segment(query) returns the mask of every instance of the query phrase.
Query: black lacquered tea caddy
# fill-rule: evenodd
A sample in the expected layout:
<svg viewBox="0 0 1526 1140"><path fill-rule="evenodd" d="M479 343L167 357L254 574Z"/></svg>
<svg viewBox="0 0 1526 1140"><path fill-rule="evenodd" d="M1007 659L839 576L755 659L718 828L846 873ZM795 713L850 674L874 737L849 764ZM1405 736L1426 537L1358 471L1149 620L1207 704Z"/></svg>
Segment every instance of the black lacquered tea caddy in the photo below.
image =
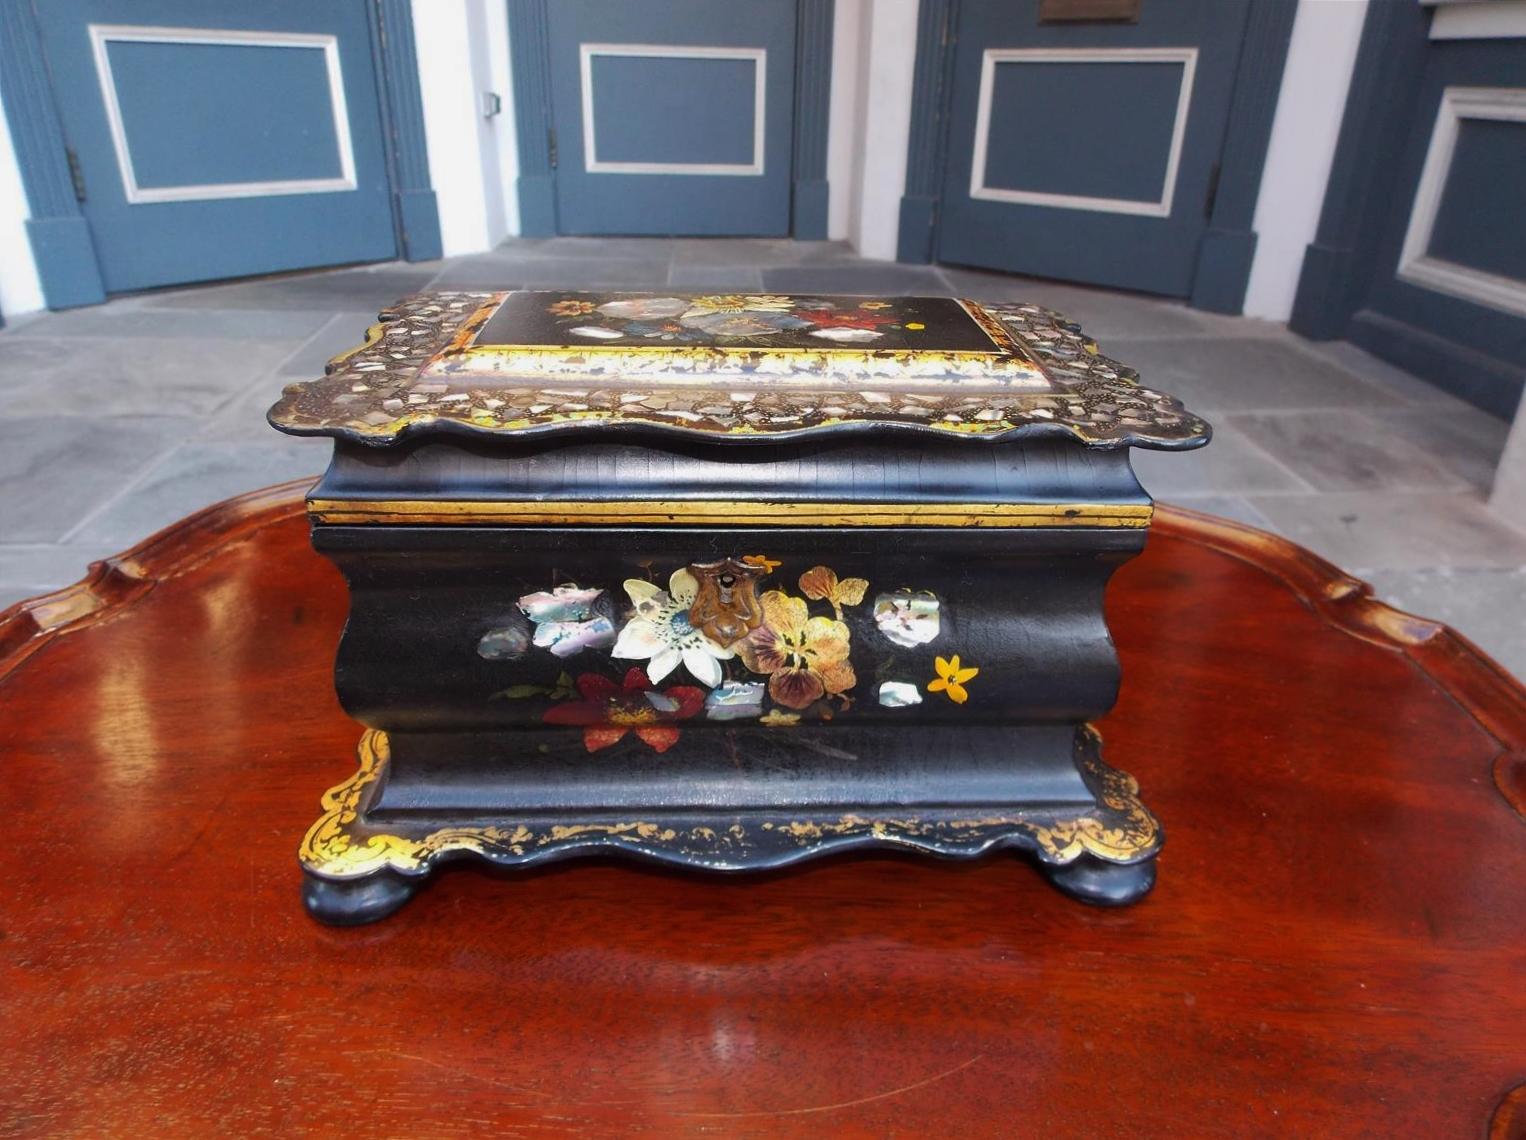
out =
<svg viewBox="0 0 1526 1140"><path fill-rule="evenodd" d="M926 298L526 292L421 294L400 302L318 381L290 386L269 417L282 432L332 437L334 459L308 499L314 544L348 579L352 609L335 664L339 700L365 728L356 775L330 792L300 851L306 906L324 922L361 923L390 914L446 859L473 857L513 866L593 853L627 856L711 872L771 868L846 849L897 848L956 858L1015 848L1069 895L1102 905L1134 902L1150 890L1162 831L1129 777L1104 763L1093 721L1114 705L1120 673L1101 604L1109 575L1144 546L1153 504L1129 468L1128 447L1184 450L1208 442L1209 426L1105 356L1069 321L1036 306Z"/></svg>

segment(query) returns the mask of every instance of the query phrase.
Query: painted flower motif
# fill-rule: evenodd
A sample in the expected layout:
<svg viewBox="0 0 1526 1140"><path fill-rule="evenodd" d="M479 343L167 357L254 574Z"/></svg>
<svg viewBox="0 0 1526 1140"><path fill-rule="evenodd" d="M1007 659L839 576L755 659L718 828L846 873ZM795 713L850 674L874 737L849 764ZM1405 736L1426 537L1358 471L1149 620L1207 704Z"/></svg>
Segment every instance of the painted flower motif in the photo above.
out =
<svg viewBox="0 0 1526 1140"><path fill-rule="evenodd" d="M653 682L659 682L682 663L693 677L708 687L719 685L723 675L719 661L735 657L735 650L716 645L690 623L688 612L698 594L698 580L686 569L679 569L669 578L669 591L664 591L651 582L639 579L628 579L624 586L634 606L635 615L622 630L611 652L613 657L625 659L649 659L647 670Z"/></svg>
<svg viewBox="0 0 1526 1140"><path fill-rule="evenodd" d="M888 309L892 307L889 302L871 300L860 302L859 309L874 311Z"/></svg>
<svg viewBox="0 0 1526 1140"><path fill-rule="evenodd" d="M485 660L493 661L518 659L527 651L530 643L530 635L521 623L488 631L479 640L477 647L477 654Z"/></svg>
<svg viewBox="0 0 1526 1140"><path fill-rule="evenodd" d="M878 689L878 701L881 706L889 708L909 707L922 703L922 697L916 685L908 682L892 682L883 682Z"/></svg>
<svg viewBox="0 0 1526 1140"><path fill-rule="evenodd" d="M553 589L524 595L518 599L518 607L534 624L533 645L548 649L558 658L569 657L589 648L605 648L613 643L615 635L613 624L608 616L596 612L595 606L603 591L597 588L586 589L568 583Z"/></svg>
<svg viewBox="0 0 1526 1140"><path fill-rule="evenodd" d="M607 317L632 320L661 320L681 316L691 307L688 301L675 297L637 297L603 303L596 308L598 312Z"/></svg>
<svg viewBox="0 0 1526 1140"><path fill-rule="evenodd" d="M771 559L762 554L743 555L742 561L750 565L761 566L766 574L771 573L782 565L782 561Z"/></svg>
<svg viewBox="0 0 1526 1140"><path fill-rule="evenodd" d="M819 565L808 570L800 576L799 587L806 597L813 600L830 602L834 609L836 618L841 621L843 617L842 606L847 605L857 605L862 602L868 587L867 580L860 578L848 578L839 580L837 574L831 568Z"/></svg>
<svg viewBox="0 0 1526 1140"><path fill-rule="evenodd" d="M801 717L799 713L785 713L778 709L774 709L759 719L758 724L769 727L791 727L799 724Z"/></svg>
<svg viewBox="0 0 1526 1140"><path fill-rule="evenodd" d="M707 338L698 331L688 329L673 319L632 321L624 326L624 335L651 340L659 340L680 343L704 343Z"/></svg>
<svg viewBox="0 0 1526 1140"><path fill-rule="evenodd" d="M761 716L765 685L759 682L741 682L729 681L712 690L706 698L705 708L708 719L718 721L756 718Z"/></svg>
<svg viewBox="0 0 1526 1140"><path fill-rule="evenodd" d="M574 584L564 584L547 591L540 591L521 596L517 601L518 608L536 624L551 621L581 621L594 617L594 605L603 592L600 588L581 588Z"/></svg>
<svg viewBox="0 0 1526 1140"><path fill-rule="evenodd" d="M881 633L896 646L910 647L928 643L937 637L940 631L940 605L937 597L926 591L913 592L902 590L879 595L874 602L873 617Z"/></svg>
<svg viewBox="0 0 1526 1140"><path fill-rule="evenodd" d="M603 326L577 326L569 330L571 334L589 339L600 340L607 340L620 339L624 334L617 330Z"/></svg>
<svg viewBox="0 0 1526 1140"><path fill-rule="evenodd" d="M884 326L892 326L900 323L895 315L862 310L868 306L860 306L860 310L839 310L825 307L799 310L797 316L823 329L838 328L864 330L874 330Z"/></svg>
<svg viewBox="0 0 1526 1140"><path fill-rule="evenodd" d="M546 311L556 316L567 317L581 316L593 312L594 306L592 302L580 300L565 299L549 305Z"/></svg>
<svg viewBox="0 0 1526 1140"><path fill-rule="evenodd" d="M608 617L598 616L588 621L553 621L537 623L533 637L533 644L537 647L549 649L555 657L564 658L575 655L585 649L601 649L609 646L616 640L613 624Z"/></svg>
<svg viewBox="0 0 1526 1140"><path fill-rule="evenodd" d="M679 741L681 733L675 721L690 719L703 707L705 698L702 690L691 686L674 686L658 691L640 667L628 670L623 685L598 674L584 673L577 678L576 687L581 700L555 705L544 712L543 721L549 725L582 726L585 747L589 753L613 746L632 731L646 744L659 753L665 752Z"/></svg>
<svg viewBox="0 0 1526 1140"><path fill-rule="evenodd" d="M553 655L566 658L587 649L603 649L615 641L615 624L603 613L598 613L594 607L603 592L599 589L585 589L570 583L524 596L519 601L520 612L536 624L533 641L539 649L550 649ZM478 652L483 652L479 643Z"/></svg>
<svg viewBox="0 0 1526 1140"><path fill-rule="evenodd" d="M939 656L935 658L935 669L938 676L927 684L927 691L932 692L946 692L949 698L957 704L964 704L968 699L968 694L963 684L973 679L980 671L978 667L962 667L960 657L957 653L950 660Z"/></svg>
<svg viewBox="0 0 1526 1140"><path fill-rule="evenodd" d="M883 334L879 331L867 329L839 327L812 330L809 335L817 338L845 344L867 343L879 339Z"/></svg>
<svg viewBox="0 0 1526 1140"><path fill-rule="evenodd" d="M727 313L709 312L695 313L691 311L681 318L683 325L703 332L713 337L743 338L757 336L770 336L787 331L811 328L810 323L788 313L768 311Z"/></svg>
<svg viewBox="0 0 1526 1140"><path fill-rule="evenodd" d="M771 312L787 313L796 305L792 297L780 295L706 295L690 298L688 316L709 313Z"/></svg>
<svg viewBox="0 0 1526 1140"><path fill-rule="evenodd" d="M770 590L760 598L765 621L737 646L738 655L752 672L769 675L768 692L777 703L791 709L805 709L825 695L846 693L857 681L849 659L850 639L848 627L839 620L809 615L805 600Z"/></svg>

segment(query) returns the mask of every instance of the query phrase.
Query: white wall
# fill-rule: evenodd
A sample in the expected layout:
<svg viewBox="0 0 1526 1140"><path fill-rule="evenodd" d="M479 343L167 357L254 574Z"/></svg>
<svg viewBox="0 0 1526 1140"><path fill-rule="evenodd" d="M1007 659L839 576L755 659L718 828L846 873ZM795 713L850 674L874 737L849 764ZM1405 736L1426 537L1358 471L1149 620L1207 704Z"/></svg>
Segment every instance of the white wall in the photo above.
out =
<svg viewBox="0 0 1526 1140"><path fill-rule="evenodd" d="M830 79L827 176L829 186L828 239L836 241L847 240L850 235L853 202L856 196L857 139L861 97L858 79L866 0L836 0L834 7L833 48Z"/></svg>
<svg viewBox="0 0 1526 1140"><path fill-rule="evenodd" d="M488 250L518 228L517 201L514 196L515 145L508 77L506 8L500 0L412 0L416 45L431 182L438 206L444 255L451 256ZM484 91L496 91L503 99L504 111L490 119L483 116L481 98Z"/></svg>
<svg viewBox="0 0 1526 1140"><path fill-rule="evenodd" d="M904 192L911 116L917 24L918 0L869 0L859 14L856 40L858 52L852 78L856 94L851 138L852 170L848 193L846 237L864 257L892 260L896 257L900 202ZM834 51L834 88L838 81ZM829 171L832 139L829 135Z"/></svg>
<svg viewBox="0 0 1526 1140"><path fill-rule="evenodd" d="M1245 315L1282 321L1290 316L1306 247L1314 239L1353 71L1368 0L1299 0L1253 224L1258 237L1245 303Z"/></svg>
<svg viewBox="0 0 1526 1140"><path fill-rule="evenodd" d="M0 312L6 319L42 309L44 302L24 224L30 215L3 106L0 102Z"/></svg>
<svg viewBox="0 0 1526 1140"><path fill-rule="evenodd" d="M503 236L521 233L521 227L516 186L519 173L517 153L517 136L511 74L508 5L502 0L487 0L485 32L489 62L489 89L501 98L501 112L492 121L491 126L497 137L497 170L488 172L500 188L503 200Z"/></svg>

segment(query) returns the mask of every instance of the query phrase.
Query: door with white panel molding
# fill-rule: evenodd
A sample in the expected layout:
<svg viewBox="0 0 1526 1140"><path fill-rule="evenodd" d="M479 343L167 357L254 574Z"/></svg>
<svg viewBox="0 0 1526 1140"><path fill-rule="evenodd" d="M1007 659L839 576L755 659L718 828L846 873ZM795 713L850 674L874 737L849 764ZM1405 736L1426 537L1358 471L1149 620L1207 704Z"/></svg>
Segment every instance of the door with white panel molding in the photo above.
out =
<svg viewBox="0 0 1526 1140"><path fill-rule="evenodd" d="M565 234L780 235L789 234L795 70L796 0L753 0L741 5L706 0L556 0L547 7L558 231Z"/></svg>
<svg viewBox="0 0 1526 1140"><path fill-rule="evenodd" d="M1373 206L1387 213L1370 284L1350 335L1371 350L1419 373L1436 376L1451 390L1501 417L1515 416L1526 373L1526 12L1518 11L1509 36L1431 40L1419 79L1419 96L1407 135L1398 150L1390 196Z"/></svg>
<svg viewBox="0 0 1526 1140"><path fill-rule="evenodd" d="M1308 245L1289 328L1317 340L1343 337L1502 418L1516 417L1526 385L1526 3L1369 5L1315 242Z"/></svg>
<svg viewBox="0 0 1526 1140"><path fill-rule="evenodd" d="M1035 0L967 0L959 6L951 86L951 111L938 240L939 261L1177 296L1190 295L1201 242L1208 228L1249 6L1248 0L1141 0L1124 19L1105 22L1066 19L1066 10L1088 7Z"/></svg>
<svg viewBox="0 0 1526 1140"><path fill-rule="evenodd" d="M367 0L257 0L50 0L37 8L42 43L68 146L70 165L106 289L111 292L317 266L388 259L397 252Z"/></svg>

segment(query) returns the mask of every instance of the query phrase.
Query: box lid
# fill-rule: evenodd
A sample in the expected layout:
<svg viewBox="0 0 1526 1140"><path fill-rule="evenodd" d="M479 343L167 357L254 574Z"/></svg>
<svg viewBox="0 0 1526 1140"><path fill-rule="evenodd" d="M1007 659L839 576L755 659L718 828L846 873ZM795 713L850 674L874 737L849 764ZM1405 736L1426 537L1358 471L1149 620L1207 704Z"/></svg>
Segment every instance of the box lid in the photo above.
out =
<svg viewBox="0 0 1526 1140"><path fill-rule="evenodd" d="M274 427L294 435L325 435L377 445L428 434L659 433L738 443L847 432L916 432L978 441L1062 433L1095 447L1191 448L1207 441L1209 426L1164 393L1141 386L1134 371L1102 355L1074 323L1034 305L917 297L515 291L427 293L405 299L382 314L363 345L332 360L323 379L289 386L269 414Z"/></svg>

